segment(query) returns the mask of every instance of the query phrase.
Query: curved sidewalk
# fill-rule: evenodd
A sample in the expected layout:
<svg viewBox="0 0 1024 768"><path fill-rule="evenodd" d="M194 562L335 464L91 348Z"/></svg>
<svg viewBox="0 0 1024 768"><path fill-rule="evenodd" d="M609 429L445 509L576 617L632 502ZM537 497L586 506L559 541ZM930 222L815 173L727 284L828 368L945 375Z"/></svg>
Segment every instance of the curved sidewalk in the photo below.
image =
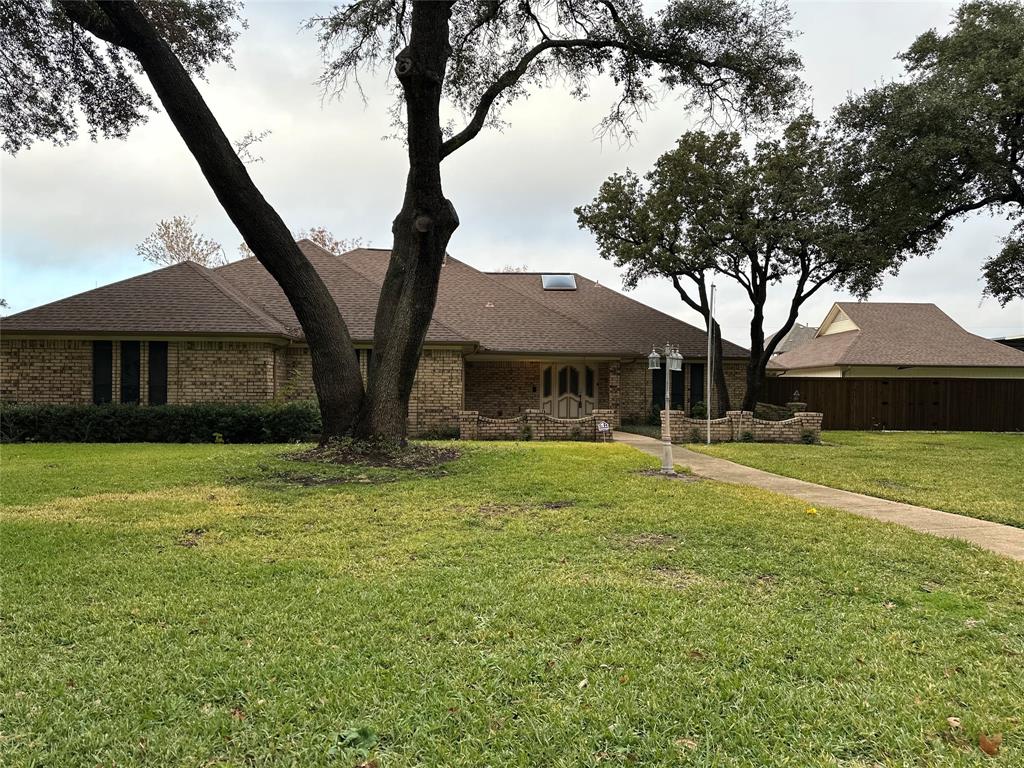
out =
<svg viewBox="0 0 1024 768"><path fill-rule="evenodd" d="M682 446L673 445L675 463L689 467L697 475L724 482L752 486L793 497L817 505L833 507L864 517L905 526L914 530L940 537L964 540L995 553L1024 562L1024 529L824 486L767 472L689 450ZM631 446L660 458L662 445L658 439L629 433L614 432L615 442Z"/></svg>

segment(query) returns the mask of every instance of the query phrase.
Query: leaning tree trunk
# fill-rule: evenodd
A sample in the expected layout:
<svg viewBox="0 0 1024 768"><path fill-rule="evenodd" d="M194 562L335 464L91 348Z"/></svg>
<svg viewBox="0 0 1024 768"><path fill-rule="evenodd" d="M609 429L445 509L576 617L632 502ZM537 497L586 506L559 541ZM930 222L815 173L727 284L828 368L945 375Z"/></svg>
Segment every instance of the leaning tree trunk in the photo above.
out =
<svg viewBox="0 0 1024 768"><path fill-rule="evenodd" d="M754 302L754 310L750 326L750 343L749 356L746 368L746 387L741 410L753 412L763 389L767 360L765 353L764 336L764 320L763 309L766 297L762 288L758 293L761 300Z"/></svg>
<svg viewBox="0 0 1024 768"><path fill-rule="evenodd" d="M731 409L731 405L723 363L723 346L720 326L717 321L713 321L711 328L713 335L712 349L716 397L718 409L718 413L712 413L710 398L706 404L710 415L715 417Z"/></svg>
<svg viewBox="0 0 1024 768"><path fill-rule="evenodd" d="M363 400L363 388L354 346L338 308L319 274L300 250L285 223L258 190L214 116L175 54L133 3L97 3L117 36L104 35L111 30L97 27L99 20L91 14L91 5L66 1L63 5L71 18L89 31L134 53L178 132L199 165L212 190L254 254L281 287L296 314L310 348L313 379L320 406L323 440L351 433Z"/></svg>
<svg viewBox="0 0 1024 768"><path fill-rule="evenodd" d="M448 243L459 223L453 206L443 195L441 180L442 140L440 109L443 82L450 50L449 33L450 2L413 3L409 44L397 55L395 69L406 102L409 167L403 206L393 222L393 250L377 307L372 361L368 376L368 389L356 431L357 437L405 441L409 399L430 320L436 303L440 274Z"/></svg>

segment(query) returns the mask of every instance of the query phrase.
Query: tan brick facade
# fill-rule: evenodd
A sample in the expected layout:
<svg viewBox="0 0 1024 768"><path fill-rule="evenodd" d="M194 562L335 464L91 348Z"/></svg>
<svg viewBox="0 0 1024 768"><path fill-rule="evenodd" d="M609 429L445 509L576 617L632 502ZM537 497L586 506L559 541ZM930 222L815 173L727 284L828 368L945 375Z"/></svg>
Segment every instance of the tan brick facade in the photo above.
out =
<svg viewBox="0 0 1024 768"><path fill-rule="evenodd" d="M235 403L268 401L274 398L276 382L275 367L277 361L276 346L270 343L259 343L224 341L177 341L168 344L168 404L206 402Z"/></svg>
<svg viewBox="0 0 1024 768"><path fill-rule="evenodd" d="M217 402L259 402L277 399L310 399L314 397L309 350L303 345L286 345L269 341L171 340L168 344L168 403ZM520 360L463 360L461 350L444 348L425 348L410 400L409 425L411 434L458 426L458 412L466 408L489 418L514 418L539 407L540 362ZM0 399L24 403L85 404L92 402L92 340L40 339L4 339L0 345ZM645 421L650 417L652 388L646 359L592 363L596 374L596 408L616 411L616 418L628 422ZM740 402L745 384L743 363L728 362L727 376L734 405ZM120 401L120 344L113 342L113 402ZM144 405L148 395L148 342L141 344L141 397ZM360 365L365 381L368 349L360 349ZM685 403L689 403L689 369L687 365Z"/></svg>
<svg viewBox="0 0 1024 768"><path fill-rule="evenodd" d="M652 372L647 369L647 359L622 361L620 368L620 382L621 394L620 411L623 422L644 423L651 419L652 412L656 415L664 407L663 403L653 404ZM737 408L742 402L746 387L746 370L744 361L727 360L724 364L731 407ZM684 404L689 412L690 400L691 366L686 364L683 371L684 393ZM713 386L712 399L713 413L720 413ZM664 376L663 368L657 375Z"/></svg>
<svg viewBox="0 0 1024 768"><path fill-rule="evenodd" d="M11 402L49 404L87 404L92 402L92 346L90 341L49 339L13 340L5 339L0 344L0 400Z"/></svg>
<svg viewBox="0 0 1024 768"><path fill-rule="evenodd" d="M541 363L534 361L465 361L465 409L478 412L487 418L509 418L521 415L525 410L539 407L539 388Z"/></svg>

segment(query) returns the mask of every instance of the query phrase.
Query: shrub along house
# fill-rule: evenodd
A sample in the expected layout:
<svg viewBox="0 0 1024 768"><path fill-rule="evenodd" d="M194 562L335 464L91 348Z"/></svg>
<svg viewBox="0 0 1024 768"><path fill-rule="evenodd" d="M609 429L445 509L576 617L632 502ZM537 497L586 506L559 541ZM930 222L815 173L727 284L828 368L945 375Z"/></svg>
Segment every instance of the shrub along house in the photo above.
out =
<svg viewBox="0 0 1024 768"><path fill-rule="evenodd" d="M0 324L0 399L9 402L54 404L244 402L313 398L309 352L296 318L282 291L258 261L250 258L211 270L186 261L7 317ZM410 431L414 434L457 427L459 410L477 410L483 417L510 418L532 408L563 419L586 416L596 409L612 409L625 421L644 421L664 403L663 374L648 371L646 357L654 344L676 343L687 360L683 371L673 374L673 407L687 410L704 400L705 332L576 274L483 273L449 256L443 268L436 311L429 329L410 404ZM330 289L355 340L364 377L370 355L376 302L389 259L388 250L360 249L336 256L305 240L299 243ZM732 398L741 399L746 350L725 341L725 368Z"/></svg>

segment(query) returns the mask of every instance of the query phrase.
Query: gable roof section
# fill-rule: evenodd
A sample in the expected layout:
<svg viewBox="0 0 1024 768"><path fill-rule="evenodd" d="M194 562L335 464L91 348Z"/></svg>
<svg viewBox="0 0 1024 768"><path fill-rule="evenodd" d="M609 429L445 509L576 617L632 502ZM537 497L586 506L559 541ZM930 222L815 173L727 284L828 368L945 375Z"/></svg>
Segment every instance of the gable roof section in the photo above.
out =
<svg viewBox="0 0 1024 768"><path fill-rule="evenodd" d="M850 319L856 329L826 333L822 331L812 340L778 357L778 364L789 370L841 366L954 367L1024 367L1024 353L968 332L932 303L837 302L829 313L830 317L837 315L836 307Z"/></svg>
<svg viewBox="0 0 1024 768"><path fill-rule="evenodd" d="M200 334L282 336L286 329L275 319L208 269L191 262L183 262L104 286L4 318L2 324L3 333L89 334L116 333L178 335Z"/></svg>
<svg viewBox="0 0 1024 768"><path fill-rule="evenodd" d="M380 282L369 278L354 268L345 255L337 256L305 239L298 242L300 248L323 279L342 314L353 340L363 343L372 341L376 308L380 290ZM283 290L257 259L250 257L213 270L224 280L246 295L287 330L288 334L297 339L303 336L298 320ZM427 341L435 343L467 343L473 341L452 329L435 317L428 328Z"/></svg>
<svg viewBox="0 0 1024 768"><path fill-rule="evenodd" d="M679 345L681 353L687 357L707 357L707 337L705 331L639 302L575 273L576 290L546 291L542 286L540 273L488 273L489 277L553 311L571 318L597 335L609 339L615 347L629 350L634 355L647 355L653 346L661 347L668 341ZM728 358L747 357L747 349L723 339L723 355Z"/></svg>
<svg viewBox="0 0 1024 768"><path fill-rule="evenodd" d="M566 314L555 311L530 297L513 290L492 274L481 272L460 261L449 256L441 272L435 318L478 342L482 352L505 353L599 355L635 355L635 346L624 345ZM388 265L389 250L357 249L339 257L376 283L382 282Z"/></svg>

